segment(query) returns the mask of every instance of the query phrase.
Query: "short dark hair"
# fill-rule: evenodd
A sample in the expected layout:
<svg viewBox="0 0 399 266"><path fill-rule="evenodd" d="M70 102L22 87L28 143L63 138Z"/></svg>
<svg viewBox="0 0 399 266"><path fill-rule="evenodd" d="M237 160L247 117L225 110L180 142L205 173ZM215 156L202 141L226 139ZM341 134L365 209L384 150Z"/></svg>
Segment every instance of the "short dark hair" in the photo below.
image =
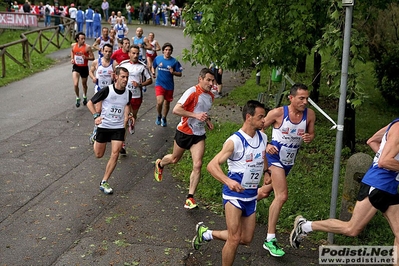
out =
<svg viewBox="0 0 399 266"><path fill-rule="evenodd" d="M246 115L249 114L252 116L256 115L255 114L255 109L259 107L265 109L265 105L256 100L249 100L244 106L242 111L242 115L244 122L246 119Z"/></svg>
<svg viewBox="0 0 399 266"><path fill-rule="evenodd" d="M290 95L295 96L296 96L298 90L306 90L307 92L308 88L306 85L305 85L301 83L297 83L293 85L290 90Z"/></svg>
<svg viewBox="0 0 399 266"><path fill-rule="evenodd" d="M112 51L113 49L113 48L111 44L107 43L105 43L102 48L104 50L105 47L109 47Z"/></svg>
<svg viewBox="0 0 399 266"><path fill-rule="evenodd" d="M171 43L167 42L162 46L162 53L166 47L170 47L172 52L173 52L173 47Z"/></svg>
<svg viewBox="0 0 399 266"><path fill-rule="evenodd" d="M75 41L77 42L80 36L81 35L85 36L85 33L81 32L78 32L75 37Z"/></svg>
<svg viewBox="0 0 399 266"><path fill-rule="evenodd" d="M212 70L208 68L204 68L200 71L199 75L201 78L205 78L206 74L212 74L210 75L214 76L214 74Z"/></svg>
<svg viewBox="0 0 399 266"><path fill-rule="evenodd" d="M116 67L115 71L115 75L120 75L121 70L122 71L126 73L130 73L129 72L125 67Z"/></svg>
<svg viewBox="0 0 399 266"><path fill-rule="evenodd" d="M138 50L140 50L139 46L135 44L131 45L130 44L129 51L133 48L134 48Z"/></svg>

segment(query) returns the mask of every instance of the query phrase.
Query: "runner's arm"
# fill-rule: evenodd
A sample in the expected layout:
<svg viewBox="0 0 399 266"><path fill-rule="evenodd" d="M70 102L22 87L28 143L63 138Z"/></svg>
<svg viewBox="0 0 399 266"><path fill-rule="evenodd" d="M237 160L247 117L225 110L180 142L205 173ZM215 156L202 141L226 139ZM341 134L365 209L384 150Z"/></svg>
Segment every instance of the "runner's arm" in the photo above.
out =
<svg viewBox="0 0 399 266"><path fill-rule="evenodd" d="M206 112L204 112L196 113L185 110L183 104L179 103L177 103L173 109L173 113L182 117L187 117L194 118L196 119L204 122L205 121L208 119L208 116Z"/></svg>
<svg viewBox="0 0 399 266"><path fill-rule="evenodd" d="M307 121L307 126L305 134L302 135L302 138L305 143L310 143L315 137L315 132L314 127L316 118L315 113L313 110L308 108Z"/></svg>
<svg viewBox="0 0 399 266"><path fill-rule="evenodd" d="M100 50L99 46L100 42L100 38L97 38L93 44L93 46L92 47L96 50Z"/></svg>
<svg viewBox="0 0 399 266"><path fill-rule="evenodd" d="M395 171L399 172L399 160L397 159L399 156L399 122L395 122L390 128L387 135L387 140L378 162L378 167L383 168L393 171Z"/></svg>
<svg viewBox="0 0 399 266"><path fill-rule="evenodd" d="M230 190L238 192L242 192L244 189L239 183L229 178L223 171L221 167L221 165L225 163L229 157L233 154L234 150L234 142L231 140L229 140L224 143L222 150L208 163L207 168L208 172L217 180L222 183L228 186Z"/></svg>
<svg viewBox="0 0 399 266"><path fill-rule="evenodd" d="M94 83L96 83L97 82L96 73L98 61L96 60L92 62L89 72L89 75L93 82Z"/></svg>
<svg viewBox="0 0 399 266"><path fill-rule="evenodd" d="M388 127L388 125L387 125L376 132L372 137L367 140L367 145L369 145L372 150L376 153L378 152L382 139Z"/></svg>
<svg viewBox="0 0 399 266"><path fill-rule="evenodd" d="M86 59L90 61L94 60L94 55L92 49L90 45L87 46L87 51L88 55L89 55Z"/></svg>

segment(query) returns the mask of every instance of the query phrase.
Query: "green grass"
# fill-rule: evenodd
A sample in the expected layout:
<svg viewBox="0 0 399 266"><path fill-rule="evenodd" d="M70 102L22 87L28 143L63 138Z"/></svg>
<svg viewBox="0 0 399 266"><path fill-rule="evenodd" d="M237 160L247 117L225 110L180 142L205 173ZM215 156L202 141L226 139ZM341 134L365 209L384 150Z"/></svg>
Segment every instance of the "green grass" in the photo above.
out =
<svg viewBox="0 0 399 266"><path fill-rule="evenodd" d="M27 67L23 67L17 64L13 61L10 58L6 57L6 75L4 78L0 78L0 87L15 81L20 80L29 76L35 73L42 71L47 68L54 64L55 61L45 56L49 54L58 50L55 46L50 45L47 49L45 53L41 54L34 51L31 54L31 68ZM0 44L5 44L10 42L15 41L20 39L20 34L24 32L20 30L7 30L0 34ZM18 61L22 62L22 44L18 44L7 48L7 51L15 57ZM27 36L31 44L37 36L37 34L31 34ZM64 42L61 49L64 49L70 47L70 43ZM53 32L45 32L44 34L49 38L52 36ZM44 45L46 40L43 39ZM1 64L0 69L1 71Z"/></svg>
<svg viewBox="0 0 399 266"><path fill-rule="evenodd" d="M283 208L279 217L278 232L289 232L292 228L294 219L298 213L311 220L327 219L329 216L335 147L336 131L329 128L333 125L316 110L317 119L315 124L316 136L313 142L302 146L293 169L287 178L289 193L289 197ZM356 112L356 151L365 153L374 156L371 150L366 144L366 140L373 135L376 131L390 122L398 113L398 108L388 106L375 87L375 81L373 77L373 69L371 64L362 65L366 74L365 87L369 96ZM207 131L206 150L203 161L202 177L195 196L205 202L206 207L219 214L223 214L221 191L222 185L211 176L206 170L206 165L221 148L225 139L240 128L241 124L225 123L214 125L217 130ZM387 222L379 212L372 220L362 234L354 238L336 235L334 243L344 245L392 245L394 237ZM230 93L228 97L217 100L215 104L234 104L242 107L248 99L257 99L260 92L275 93L278 89L279 84L273 84L269 92L268 86L271 72L268 68L261 72L261 86L256 86L255 71L247 82ZM187 151L181 161L172 168L174 176L189 184L189 174L192 168L192 163L189 152ZM322 81L320 104L324 111L337 121L338 105L335 100L326 95L328 90L325 86L326 82ZM337 203L337 217L339 217L341 202L341 196L346 163L351 154L349 148L344 148L341 157L339 193ZM257 221L267 226L268 209L273 199L273 195L258 203ZM293 80L307 84L312 81L309 73L290 75ZM327 238L327 233L316 232L310 235L311 240L317 242ZM266 131L269 138L271 137L270 130ZM306 69L311 70L311 62ZM282 104L289 104L285 99ZM226 166L223 167L226 173Z"/></svg>

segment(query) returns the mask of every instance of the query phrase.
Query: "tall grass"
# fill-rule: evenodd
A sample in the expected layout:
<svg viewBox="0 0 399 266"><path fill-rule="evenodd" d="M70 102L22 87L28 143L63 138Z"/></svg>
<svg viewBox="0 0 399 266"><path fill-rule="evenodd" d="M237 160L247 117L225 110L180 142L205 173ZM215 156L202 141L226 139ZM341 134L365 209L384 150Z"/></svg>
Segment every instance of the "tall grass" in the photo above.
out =
<svg viewBox="0 0 399 266"><path fill-rule="evenodd" d="M336 135L336 130L329 130L333 124L316 111L317 120L315 125L316 137L312 143L303 145L297 157L295 165L287 178L289 194L288 200L284 205L280 214L278 224L278 232L289 232L292 228L294 219L298 213L311 220L327 219L329 215ZM356 109L356 150L374 156L371 150L366 144L366 140L379 129L389 123L399 112L398 107L389 107L375 88L372 65L367 64L362 66L367 73L368 80L365 80L369 97L360 108ZM202 176L196 195L205 203L206 207L218 213L223 214L221 200L221 184L212 177L206 170L206 165L221 148L225 139L240 128L241 124L236 124L229 122L214 125L216 129L207 133L206 146ZM392 245L394 238L388 224L379 212L372 220L362 234L355 238L336 236L334 243L344 245L356 244L373 245ZM259 92L275 93L279 87L275 83L269 91L268 82L271 71L267 69L260 72L263 79L260 87L255 84L255 73L252 73L251 78L243 85L233 91L225 98L218 100L215 104L222 104L231 103L241 106L249 99L257 99ZM187 152L180 162L172 168L174 176L184 181L188 186L192 163L189 152ZM322 89L320 105L336 122L338 111L333 99L324 94ZM338 203L336 216L339 217L341 195L346 163L351 154L349 148L344 148L342 152ZM267 225L268 209L273 199L273 193L270 197L259 202L257 213L257 222ZM292 75L293 80L307 84L311 82L309 73ZM327 233L311 233L311 239L317 242L327 238ZM270 130L265 132L271 138ZM286 100L282 104L289 104ZM324 107L322 103L327 103Z"/></svg>

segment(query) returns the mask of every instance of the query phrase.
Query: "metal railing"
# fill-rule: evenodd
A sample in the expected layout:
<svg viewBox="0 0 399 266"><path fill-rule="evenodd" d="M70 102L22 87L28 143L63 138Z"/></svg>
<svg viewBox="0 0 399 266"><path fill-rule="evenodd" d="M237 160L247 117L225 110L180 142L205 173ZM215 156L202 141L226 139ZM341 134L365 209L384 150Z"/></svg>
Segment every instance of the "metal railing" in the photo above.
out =
<svg viewBox="0 0 399 266"><path fill-rule="evenodd" d="M1 71L1 76L3 79L6 75L6 65L7 59L11 60L17 64L25 68L31 68L31 55L34 51L42 55L50 46L54 46L59 50L65 42L73 43L75 36L75 22L73 19L62 17L63 22L62 26L53 26L32 30L25 32L20 35L21 39L20 40L11 42L6 44L0 45ZM9 52L9 48L18 45L22 45L22 59L19 59L13 55ZM36 38L31 42L27 36L37 34ZM50 37L46 36L45 32L52 32ZM57 16L51 16L54 17L59 17Z"/></svg>

